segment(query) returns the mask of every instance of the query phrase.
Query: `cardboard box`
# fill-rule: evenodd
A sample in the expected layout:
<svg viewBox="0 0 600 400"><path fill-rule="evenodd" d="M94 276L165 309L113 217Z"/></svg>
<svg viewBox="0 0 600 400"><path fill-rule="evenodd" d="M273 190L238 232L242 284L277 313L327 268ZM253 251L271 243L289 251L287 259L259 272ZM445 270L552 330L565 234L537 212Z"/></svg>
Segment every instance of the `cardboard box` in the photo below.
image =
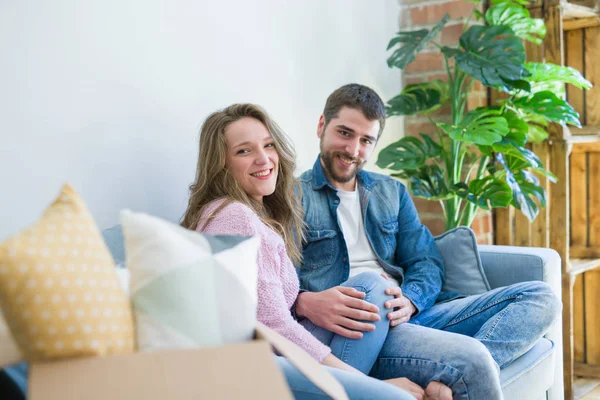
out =
<svg viewBox="0 0 600 400"><path fill-rule="evenodd" d="M252 342L217 347L194 349L182 349L104 357L73 359L33 364L30 370L28 399L33 400L128 400L139 399L156 400L175 399L179 400L220 399L293 399L292 394L273 356L271 346L292 363L310 380L333 399L348 400L347 396L342 386L322 366L296 345L260 323L256 326L256 337Z"/></svg>

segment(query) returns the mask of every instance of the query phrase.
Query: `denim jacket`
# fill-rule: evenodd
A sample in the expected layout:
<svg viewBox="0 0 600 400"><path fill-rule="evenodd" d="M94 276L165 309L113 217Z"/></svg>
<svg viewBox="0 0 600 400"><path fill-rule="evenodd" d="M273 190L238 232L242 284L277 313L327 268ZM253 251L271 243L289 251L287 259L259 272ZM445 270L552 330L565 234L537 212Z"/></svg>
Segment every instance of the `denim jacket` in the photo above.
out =
<svg viewBox="0 0 600 400"><path fill-rule="evenodd" d="M455 293L440 294L444 279L444 271L443 260L428 228L421 224L414 205L405 186L401 183L387 176L361 170L357 175L361 205L367 237L384 271L399 281L404 295L411 300L419 312L429 308L437 301L441 301L456 297ZM337 217L337 210L340 200L335 189L327 179L322 168L319 156L312 169L302 174L300 180L302 191L302 202L305 214L306 236L303 246L303 261L298 270L301 288L310 291L322 291L340 284L349 278L349 253Z"/></svg>

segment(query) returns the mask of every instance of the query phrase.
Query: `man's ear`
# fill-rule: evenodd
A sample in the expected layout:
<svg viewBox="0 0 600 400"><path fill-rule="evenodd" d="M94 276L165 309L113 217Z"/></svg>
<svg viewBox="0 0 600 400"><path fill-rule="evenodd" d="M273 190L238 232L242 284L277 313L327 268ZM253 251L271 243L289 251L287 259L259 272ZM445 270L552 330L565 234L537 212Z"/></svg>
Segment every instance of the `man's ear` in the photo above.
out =
<svg viewBox="0 0 600 400"><path fill-rule="evenodd" d="M322 113L319 119L317 131L317 135L320 139L322 137L324 132L325 126L325 118L323 114Z"/></svg>

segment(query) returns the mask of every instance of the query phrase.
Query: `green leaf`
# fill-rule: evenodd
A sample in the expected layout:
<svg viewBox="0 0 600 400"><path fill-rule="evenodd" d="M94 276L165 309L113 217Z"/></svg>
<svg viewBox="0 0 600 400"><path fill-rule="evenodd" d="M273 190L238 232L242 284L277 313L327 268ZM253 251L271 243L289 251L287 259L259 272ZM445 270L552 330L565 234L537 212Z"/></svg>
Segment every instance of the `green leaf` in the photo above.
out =
<svg viewBox="0 0 600 400"><path fill-rule="evenodd" d="M549 124L548 120L543 116L537 114L527 109L518 107L514 103L510 102L512 103L508 103L511 108L511 110L515 112L521 119L528 123L532 123L537 124L543 127L547 127Z"/></svg>
<svg viewBox="0 0 600 400"><path fill-rule="evenodd" d="M525 6L529 5L529 0L492 0L491 3L493 4L512 3L513 3Z"/></svg>
<svg viewBox="0 0 600 400"><path fill-rule="evenodd" d="M504 80L504 84L502 88L502 89L509 93L516 92L521 92L530 93L532 89L531 90L531 85L528 81L524 80Z"/></svg>
<svg viewBox="0 0 600 400"><path fill-rule="evenodd" d="M577 69L566 66L561 66L550 63L525 62L525 68L532 74L526 79L530 82L534 82L538 83L545 82L556 82L556 81L570 84L578 88L588 90L593 86L592 83L585 79Z"/></svg>
<svg viewBox="0 0 600 400"><path fill-rule="evenodd" d="M510 155L503 155L507 167L513 172L518 171L525 173L528 169L541 175L549 178L551 182L557 182L557 177L549 171L543 168L543 166L536 167L532 166L530 162L521 158L514 157Z"/></svg>
<svg viewBox="0 0 600 400"><path fill-rule="evenodd" d="M539 180L532 174L525 171L520 171L514 174L514 179L524 197L518 199L521 208L519 209L532 221L536 217L540 207L545 207L547 203L546 200L546 192L539 184ZM532 218L528 217L531 213Z"/></svg>
<svg viewBox="0 0 600 400"><path fill-rule="evenodd" d="M405 170L392 176L408 180L410 184L410 189L413 195L430 200L444 200L455 196L454 192L449 190L447 184L444 172L436 163L432 165L427 165L415 170Z"/></svg>
<svg viewBox="0 0 600 400"><path fill-rule="evenodd" d="M539 204L544 207L546 203L546 195L544 189L539 186L539 180L531 173L525 170L527 162L510 156L496 153L496 165L490 164L489 172L493 175L495 179L504 180L510 187L512 191L512 197L511 204L518 209L531 221L535 219L539 212ZM548 173L550 173L542 168L534 168L537 173L540 169Z"/></svg>
<svg viewBox="0 0 600 400"><path fill-rule="evenodd" d="M525 52L523 44L510 28L506 26L471 26L460 38L462 53L456 57L457 66L471 76L489 87L506 87L511 90L510 82L521 80L530 73L524 68Z"/></svg>
<svg viewBox="0 0 600 400"><path fill-rule="evenodd" d="M442 147L431 139L428 135L421 134L423 139L422 141L415 137L409 136L404 137L398 141L389 145L380 152L376 164L379 168L397 170L416 169L422 167L426 161L434 157L438 157L442 152Z"/></svg>
<svg viewBox="0 0 600 400"><path fill-rule="evenodd" d="M449 95L449 91L448 84L440 80L436 80L431 82L407 85L399 95L389 100L386 110L388 116L395 116L421 114L427 114L436 110L448 101Z"/></svg>
<svg viewBox="0 0 600 400"><path fill-rule="evenodd" d="M514 103L515 106L526 110L543 117L547 120L560 123L565 123L579 127L581 127L579 119L579 114L566 102L558 97L553 93L549 91L542 91L529 98L523 98L517 99Z"/></svg>
<svg viewBox="0 0 600 400"><path fill-rule="evenodd" d="M455 193L460 197L470 202L483 209L488 210L491 208L501 207L505 208L509 205L512 199L512 192L510 186L504 182L499 180L494 180L492 176L487 176L481 179L477 179L470 181L468 185L462 182L453 186Z"/></svg>
<svg viewBox="0 0 600 400"><path fill-rule="evenodd" d="M441 52L448 58L452 58L463 53L461 51L457 48L453 48L445 46L443 48L442 46Z"/></svg>
<svg viewBox="0 0 600 400"><path fill-rule="evenodd" d="M540 204L541 207L546 207L547 203L545 190L537 184L525 180L521 180L517 178L517 182L518 180L522 191L528 195L529 201L534 201L530 196L532 196L536 198Z"/></svg>
<svg viewBox="0 0 600 400"><path fill-rule="evenodd" d="M565 98L566 94L565 83L558 81L545 81L541 82L531 82L531 89L529 94L525 93L524 95L517 95L517 97L527 97L534 94L544 91L549 91L553 93L560 98Z"/></svg>
<svg viewBox="0 0 600 400"><path fill-rule="evenodd" d="M481 145L491 145L501 140L509 131L509 127L505 118L499 115L499 111L486 107L480 107L467 113L459 125L455 126L442 123L438 123L438 126L444 130L453 140L461 141Z"/></svg>
<svg viewBox="0 0 600 400"><path fill-rule="evenodd" d="M481 153L491 158L492 156L493 158L493 150L492 146L483 145L479 145L477 146Z"/></svg>
<svg viewBox="0 0 600 400"><path fill-rule="evenodd" d="M506 119L509 128L509 132L504 138L510 139L517 143L518 145L523 146L527 143L527 136L529 127L526 121L522 119L515 113L511 111L508 111L501 115Z"/></svg>
<svg viewBox="0 0 600 400"><path fill-rule="evenodd" d="M519 159L527 162L527 167L536 168L541 168L543 165L541 161L537 155L532 151L520 145L516 142L511 139L504 137L500 142L494 143L493 148L494 152L502 153L515 157Z"/></svg>
<svg viewBox="0 0 600 400"><path fill-rule="evenodd" d="M528 131L527 138L529 142L536 143L540 143L547 139L549 135L547 131L542 127L538 125L530 123L529 125L528 123Z"/></svg>
<svg viewBox="0 0 600 400"><path fill-rule="evenodd" d="M387 49L388 50L397 45L403 43L404 45L394 51L387 61L388 66L403 69L410 63L415 60L416 54L424 48L429 42L435 38L449 19L449 15L445 14L443 18L430 30L424 29L408 32L398 32L396 37L393 38L389 43Z"/></svg>
<svg viewBox="0 0 600 400"><path fill-rule="evenodd" d="M486 11L485 18L489 25L502 25L510 27L516 35L521 39L529 41L535 44L541 44L546 32L546 28L543 19L530 17L530 12L521 5L509 2L503 2L492 6Z"/></svg>
<svg viewBox="0 0 600 400"><path fill-rule="evenodd" d="M550 181L550 182L554 183L558 182L558 178L551 172L545 169L546 168L532 168L532 171L534 171L543 176L547 176Z"/></svg>
<svg viewBox="0 0 600 400"><path fill-rule="evenodd" d="M506 119L510 131L498 142L490 146L477 145L478 149L484 154L490 157L493 157L493 151L505 151L505 147L513 147L522 148L527 142L527 138L529 125L515 113L511 111L508 111L501 115Z"/></svg>
<svg viewBox="0 0 600 400"><path fill-rule="evenodd" d="M571 84L578 88L587 90L593 85L588 81L574 68L547 63L528 62L524 65L532 75L526 78L531 83L531 95L543 91L549 91L553 93L559 98L564 99L566 95L565 83ZM514 92L518 97L523 97L520 93Z"/></svg>

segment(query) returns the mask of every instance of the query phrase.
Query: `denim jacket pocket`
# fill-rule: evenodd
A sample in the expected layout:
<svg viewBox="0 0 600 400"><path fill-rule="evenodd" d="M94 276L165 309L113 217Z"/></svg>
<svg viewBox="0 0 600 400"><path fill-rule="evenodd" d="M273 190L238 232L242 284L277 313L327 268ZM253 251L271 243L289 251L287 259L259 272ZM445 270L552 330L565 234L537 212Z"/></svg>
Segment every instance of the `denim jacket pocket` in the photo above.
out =
<svg viewBox="0 0 600 400"><path fill-rule="evenodd" d="M383 223L380 223L381 237L385 247L385 251L381 258L386 259L391 259L395 250L396 240L396 235L398 231L399 225L397 219L392 221Z"/></svg>
<svg viewBox="0 0 600 400"><path fill-rule="evenodd" d="M398 230L398 225L399 225L397 220L394 220L389 222L383 223L380 224L380 229L385 233L391 234L395 234Z"/></svg>
<svg viewBox="0 0 600 400"><path fill-rule="evenodd" d="M306 239L303 250L303 265L305 269L317 269L333 263L335 255L335 240L337 233L333 230L307 230L305 235Z"/></svg>

